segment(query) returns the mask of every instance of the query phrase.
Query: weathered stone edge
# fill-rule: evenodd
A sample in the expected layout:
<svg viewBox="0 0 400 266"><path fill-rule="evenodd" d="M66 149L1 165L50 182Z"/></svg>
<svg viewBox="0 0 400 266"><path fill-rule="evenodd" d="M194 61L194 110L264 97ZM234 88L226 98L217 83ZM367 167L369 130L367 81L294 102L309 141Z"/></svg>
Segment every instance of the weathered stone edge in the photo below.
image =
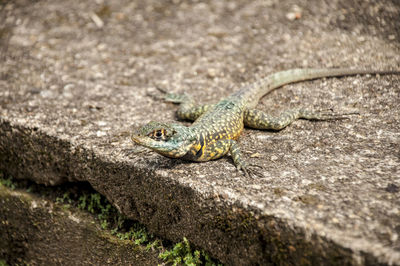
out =
<svg viewBox="0 0 400 266"><path fill-rule="evenodd" d="M6 259L8 263L19 265L36 265L75 264L92 265L119 264L154 265L161 263L157 250L147 250L128 241L121 240L111 234L110 231L102 230L92 216L72 207L65 209L59 205L30 193L21 191L15 191L0 185L0 233L2 241L0 241L0 259Z"/></svg>
<svg viewBox="0 0 400 266"><path fill-rule="evenodd" d="M0 169L19 179L29 177L35 182L48 185L53 185L65 182L87 181L100 193L106 196L123 214L144 224L152 232L164 238L174 241L180 241L185 236L195 245L208 251L213 256L228 264L242 265L267 264L271 263L282 264L324 264L333 265L352 264L377 265L379 259L370 254L351 250L313 232L306 232L306 229L291 225L288 221L271 216L260 215L258 210L245 208L238 202L232 202L209 195L204 195L169 178L161 176L148 169L142 169L137 166L119 162L113 162L109 159L83 147L74 147L69 142L47 134L38 128L32 128L14 123L4 118L0 118Z"/></svg>

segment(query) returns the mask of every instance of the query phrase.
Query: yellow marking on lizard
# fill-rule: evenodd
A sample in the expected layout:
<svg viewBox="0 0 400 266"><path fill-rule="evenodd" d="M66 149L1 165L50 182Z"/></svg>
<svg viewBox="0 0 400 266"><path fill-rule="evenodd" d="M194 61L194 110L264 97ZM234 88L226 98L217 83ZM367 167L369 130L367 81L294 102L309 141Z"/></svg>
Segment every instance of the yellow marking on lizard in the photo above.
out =
<svg viewBox="0 0 400 266"><path fill-rule="evenodd" d="M342 118L344 114L340 115L329 112L322 112L318 113L300 109L283 112L280 117L273 117L261 111L254 109L261 97L273 90L286 84L326 77L350 76L361 74L400 74L400 71L381 71L342 69L293 69L272 74L265 78L245 87L214 105L196 106L196 102L186 95L167 94L166 100L172 102L181 104L177 114L182 119L196 120L190 127L172 123L151 122L133 133L131 138L135 143L149 148L165 156L196 161L205 161L218 158L230 152L236 167L244 171L247 176L246 164L242 158L236 139L241 135L244 125L259 129L281 130L293 121L300 118L312 120L328 120Z"/></svg>

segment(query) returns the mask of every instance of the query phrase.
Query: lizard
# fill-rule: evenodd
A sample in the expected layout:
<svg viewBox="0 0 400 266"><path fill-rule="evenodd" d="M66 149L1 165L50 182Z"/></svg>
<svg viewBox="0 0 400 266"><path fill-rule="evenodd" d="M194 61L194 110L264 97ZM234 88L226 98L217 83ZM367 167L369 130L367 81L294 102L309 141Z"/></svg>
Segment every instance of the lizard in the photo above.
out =
<svg viewBox="0 0 400 266"><path fill-rule="evenodd" d="M304 69L293 69L277 72L246 86L215 104L197 105L194 99L188 95L166 94L165 101L180 104L177 114L178 119L194 121L189 127L176 123L168 123L152 121L132 132L131 139L135 143L148 148L166 157L202 162L220 158L229 152L237 169L243 171L245 175L249 177L248 164L243 158L237 140L245 126L252 128L279 131L298 119L317 120L322 121L340 119L346 114L336 114L331 111L317 112L304 109L297 109L284 111L276 118L255 108L261 98L273 90L288 84L321 78L350 76L368 74L400 74L400 71L382 71L334 68L330 69L321 69L308 68Z"/></svg>

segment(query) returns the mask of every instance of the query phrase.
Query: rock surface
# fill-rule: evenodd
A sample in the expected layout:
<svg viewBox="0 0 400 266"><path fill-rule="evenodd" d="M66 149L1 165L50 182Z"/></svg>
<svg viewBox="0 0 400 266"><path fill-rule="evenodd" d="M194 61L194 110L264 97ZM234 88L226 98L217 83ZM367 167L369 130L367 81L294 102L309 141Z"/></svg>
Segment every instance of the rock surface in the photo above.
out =
<svg viewBox="0 0 400 266"><path fill-rule="evenodd" d="M229 158L203 163L194 163L172 160L133 146L129 138L130 128L154 120L174 120L174 106L155 99L156 86L169 91L190 93L202 102L214 102L245 84L278 70L302 67L355 67L365 69L400 69L400 7L397 1L336 0L316 1L273 0L263 1L82 1L19 1L1 2L0 52L0 168L19 179L30 175L35 182L50 185L66 182L87 181L114 204L122 213L147 225L149 230L170 240L180 241L184 235L192 242L227 264L283 263L370 264L400 264L400 76L369 76L319 80L286 86L268 95L259 104L259 109L276 114L288 108L305 107L317 109L333 109L340 112L357 111L361 114L346 120L327 122L298 121L280 132L245 130L239 142L251 164L259 166L258 177L250 179L237 172Z"/></svg>
<svg viewBox="0 0 400 266"><path fill-rule="evenodd" d="M158 251L147 251L143 248L136 246L131 242L120 240L98 226L98 222L91 216L73 208L63 209L61 205L26 192L20 191L13 191L0 184L0 230L1 234L0 249L0 258L5 260L12 265L142 265L156 265L161 262L158 258Z"/></svg>

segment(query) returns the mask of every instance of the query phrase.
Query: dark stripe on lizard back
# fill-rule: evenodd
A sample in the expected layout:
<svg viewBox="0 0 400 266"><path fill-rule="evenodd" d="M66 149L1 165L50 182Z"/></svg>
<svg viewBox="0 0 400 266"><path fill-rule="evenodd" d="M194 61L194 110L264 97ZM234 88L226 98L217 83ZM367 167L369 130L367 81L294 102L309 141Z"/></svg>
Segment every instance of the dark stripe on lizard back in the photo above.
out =
<svg viewBox="0 0 400 266"><path fill-rule="evenodd" d="M195 158L200 158L203 154L203 150L205 143L204 135L202 134L200 134L200 140L199 138L200 148L195 155Z"/></svg>

